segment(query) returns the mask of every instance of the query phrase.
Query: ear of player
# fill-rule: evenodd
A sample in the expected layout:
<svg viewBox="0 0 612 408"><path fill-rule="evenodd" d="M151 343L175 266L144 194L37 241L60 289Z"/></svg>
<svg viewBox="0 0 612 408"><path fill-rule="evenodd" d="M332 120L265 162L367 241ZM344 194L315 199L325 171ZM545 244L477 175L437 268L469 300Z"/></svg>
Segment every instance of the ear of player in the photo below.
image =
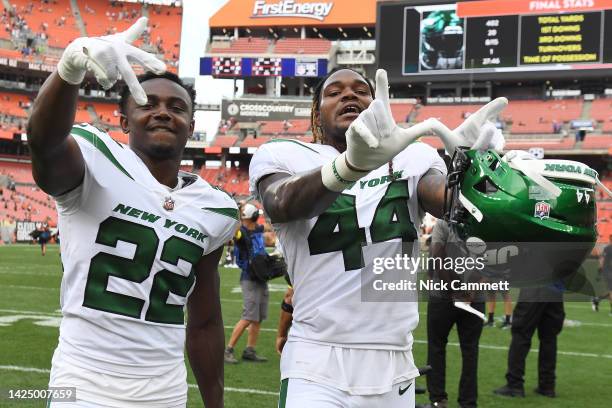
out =
<svg viewBox="0 0 612 408"><path fill-rule="evenodd" d="M508 102L506 98L497 98L472 115L453 132L437 119L431 118L409 128L401 128L394 122L389 101L387 72L380 68L376 74L376 90L375 99L350 126L346 133L347 150L321 169L324 186L333 191L343 191L348 186L368 173L388 162L410 144L423 135L434 133L441 138L447 151L452 154L458 146L463 146L478 149L492 149L500 151L504 145L503 134L488 120L495 117L504 109Z"/></svg>
<svg viewBox="0 0 612 408"><path fill-rule="evenodd" d="M166 64L151 54L131 45L146 29L148 19L142 16L129 28L124 32L102 37L80 37L73 41L65 50L58 64L58 74L65 81L74 85L80 84L83 80L87 71L92 72L100 85L106 89L111 88L120 77L125 81L136 102L141 105L146 103L147 97L129 62L135 62L141 65L147 70L160 74L166 71Z"/></svg>

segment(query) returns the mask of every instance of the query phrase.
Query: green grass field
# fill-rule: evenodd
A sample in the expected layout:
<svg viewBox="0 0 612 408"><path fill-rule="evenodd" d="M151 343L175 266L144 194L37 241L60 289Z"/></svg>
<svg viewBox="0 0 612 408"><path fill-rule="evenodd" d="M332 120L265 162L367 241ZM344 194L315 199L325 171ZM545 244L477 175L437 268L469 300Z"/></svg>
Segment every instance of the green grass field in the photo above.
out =
<svg viewBox="0 0 612 408"><path fill-rule="evenodd" d="M7 389L44 389L48 381L51 356L57 343L59 315L59 291L61 272L57 246L50 246L46 257L42 257L38 245L0 246L0 389L2 393L0 407L43 407L44 402L24 401L12 402L5 398ZM573 327L565 327L559 338L559 350L557 372L557 386L558 398L554 400L538 396L532 392L537 382L537 353L532 351L528 357L526 385L527 398L514 400L494 396L491 390L503 384L510 332L496 328L485 328L481 340L479 368L479 403L481 407L560 407L609 406L612 396L612 317L608 316L609 306L603 302L600 313L591 312L590 303L566 303L567 318L581 323ZM269 363L259 364L242 363L235 366L226 366L226 379L225 406L229 408L276 408L279 376L279 359L274 350L275 333L284 284L279 280L271 287L270 317L263 325L258 351L270 359ZM238 292L238 270L222 269L222 304L227 338L241 313L241 296ZM447 388L452 406L456 406L457 389L461 359L454 330L447 351ZM414 353L417 364L424 365L426 361L425 305L421 305L421 323L416 331ZM202 403L192 375L189 375L189 407L201 407ZM237 356L241 353L246 340L246 334L237 346ZM417 396L417 402L426 402L426 396ZM501 306L498 302L497 315L502 315ZM424 379L418 379L418 385L424 385ZM535 349L538 345L536 336L533 345Z"/></svg>

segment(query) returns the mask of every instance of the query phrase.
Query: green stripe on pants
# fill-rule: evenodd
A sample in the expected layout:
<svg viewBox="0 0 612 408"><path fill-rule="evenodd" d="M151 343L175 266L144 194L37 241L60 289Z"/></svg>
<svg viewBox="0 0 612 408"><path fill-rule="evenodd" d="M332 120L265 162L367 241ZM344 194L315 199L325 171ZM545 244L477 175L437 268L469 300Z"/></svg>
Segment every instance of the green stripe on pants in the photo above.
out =
<svg viewBox="0 0 612 408"><path fill-rule="evenodd" d="M281 385L279 395L279 401L278 408L285 408L286 406L287 393L288 387L288 383L289 379L285 379L281 381Z"/></svg>

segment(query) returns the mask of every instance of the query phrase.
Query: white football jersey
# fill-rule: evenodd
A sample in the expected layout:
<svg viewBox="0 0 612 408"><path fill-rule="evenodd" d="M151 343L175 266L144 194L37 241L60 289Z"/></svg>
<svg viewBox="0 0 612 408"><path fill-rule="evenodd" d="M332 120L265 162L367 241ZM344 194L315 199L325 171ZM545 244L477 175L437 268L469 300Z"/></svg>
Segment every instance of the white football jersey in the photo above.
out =
<svg viewBox="0 0 612 408"><path fill-rule="evenodd" d="M58 348L74 364L102 372L137 377L152 377L166 372L184 359L185 330L184 309L196 279L194 267L201 258L217 249L231 238L238 224L237 206L229 195L212 187L196 175L181 172L182 187L173 190L159 183L138 156L127 146L117 143L106 134L89 125L79 125L72 128L72 135L80 147L86 165L83 183L74 190L56 198L59 217L58 225L61 235L61 253L64 272L61 287L62 318Z"/></svg>
<svg viewBox="0 0 612 408"><path fill-rule="evenodd" d="M289 333L288 344L291 348L300 347L301 358L291 359L283 353L281 368L283 378L294 376L319 381L356 393L378 393L390 389L391 383L403 375L418 375L410 354L413 339L411 334L418 324L418 306L415 290L408 297L390 299L385 297L372 300L372 290L368 291L379 276L372 271L375 259L397 258L395 255L419 257L418 232L424 213L418 204L417 182L432 167L446 174L445 164L434 149L422 143L413 143L393 159L393 179L389 174L389 166L385 165L371 172L342 193L327 211L317 217L274 225L286 259L294 290L293 301L293 323ZM299 174L319 168L340 154L332 146L304 143L292 140L277 140L262 145L252 159L249 170L251 191L257 195L257 184L264 175L275 173ZM327 364L327 368L318 367L318 360L308 368L307 346L304 342L322 346L381 351L381 365L394 361L393 352L406 352L405 359L411 363L382 378L376 378L379 367L370 367L374 373L362 379L351 365L359 366L359 358L372 354L362 353L354 354L353 363L339 357L340 365L332 371L346 378L339 379L327 371L336 364ZM329 353L336 355L339 351L320 348L314 355ZM416 281L416 273L406 272L406 280Z"/></svg>
<svg viewBox="0 0 612 408"><path fill-rule="evenodd" d="M336 201L324 214L314 218L273 225L281 242L294 288L293 302L294 306L293 321L290 336L316 342L365 348L407 350L411 344L411 332L418 323L417 302L374 302L362 301L362 277L372 277L376 274L362 274L362 270L371 266L376 258L395 258L397 254L402 254L402 238L397 235L404 234L404 240L416 241L408 255L418 257L417 232L424 214L418 205L417 184L422 175L433 167L446 174L446 166L434 149L423 143L414 143L393 159L393 168L398 180L392 181L387 164L373 171L342 193ZM273 173L297 174L321 167L339 154L332 146L280 140L262 145L253 157L250 167L250 185L253 192L262 176Z"/></svg>

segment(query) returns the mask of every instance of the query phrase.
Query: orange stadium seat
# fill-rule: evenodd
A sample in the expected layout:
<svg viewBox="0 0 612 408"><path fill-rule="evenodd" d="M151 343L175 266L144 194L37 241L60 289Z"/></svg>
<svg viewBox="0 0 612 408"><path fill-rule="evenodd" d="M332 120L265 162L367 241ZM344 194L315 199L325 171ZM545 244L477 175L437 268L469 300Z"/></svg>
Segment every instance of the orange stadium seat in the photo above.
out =
<svg viewBox="0 0 612 408"><path fill-rule="evenodd" d="M117 130L113 130L109 131L109 134L114 140L124 144L128 144L129 140L129 136L121 131Z"/></svg>
<svg viewBox="0 0 612 408"><path fill-rule="evenodd" d="M295 119L288 121L286 125L284 121L263 121L257 122L260 126L260 134L265 135L303 135L310 130L310 119L301 119L297 120Z"/></svg>
<svg viewBox="0 0 612 408"><path fill-rule="evenodd" d="M611 118L602 123L601 131L607 133L612 133L612 118Z"/></svg>
<svg viewBox="0 0 612 408"><path fill-rule="evenodd" d="M249 135L244 139L240 145L240 147L246 148L247 147L257 147L272 139L271 137L263 136L254 137Z"/></svg>
<svg viewBox="0 0 612 408"><path fill-rule="evenodd" d="M609 149L612 145L612 136L606 135L596 135L590 134L592 135L588 135L582 143L582 149Z"/></svg>
<svg viewBox="0 0 612 408"><path fill-rule="evenodd" d="M572 149L575 144L575 139L572 137L567 137L563 138L539 139L510 139L506 141L505 150L527 150L532 147L541 147L547 150L561 150Z"/></svg>
<svg viewBox="0 0 612 408"><path fill-rule="evenodd" d="M451 129L453 129L460 125L465 120L463 116L467 113L472 113L478 110L482 105L427 105L420 108L417 115L416 120L420 122L429 118L437 118ZM401 119L405 122L405 117Z"/></svg>
<svg viewBox="0 0 612 408"><path fill-rule="evenodd" d="M21 117L25 118L28 114L26 109L31 103L31 99L28 95L17 93L8 92L2 91L4 92L0 92L0 106L1 112L12 116Z"/></svg>
<svg viewBox="0 0 612 408"><path fill-rule="evenodd" d="M511 133L516 134L543 133L553 133L553 121L562 122L567 122L581 117L583 100L542 101L530 100L524 101L511 101L501 114L502 118L507 121L512 121Z"/></svg>
<svg viewBox="0 0 612 408"><path fill-rule="evenodd" d="M48 39L48 43L50 47L65 48L71 40L81 35L75 20L71 6L70 0L56 0L44 3L40 2L33 2L30 0L11 0L10 3L16 6L17 12L20 16L24 18L30 28L35 32L46 32ZM46 30L42 30L45 23L47 26ZM31 9L27 6L33 4Z"/></svg>
<svg viewBox="0 0 612 408"><path fill-rule="evenodd" d="M80 12L85 25L86 31L88 36L98 36L110 34L123 31L131 26L137 17L142 16L142 9L140 4L134 3L112 2L101 0L89 0L86 2L80 2Z"/></svg>
<svg viewBox="0 0 612 408"><path fill-rule="evenodd" d="M391 101L390 105L393 117L396 122L400 123L404 122L408 122L408 117L412 112L414 108L414 104L406 103L395 103Z"/></svg>
<svg viewBox="0 0 612 408"><path fill-rule="evenodd" d="M232 147L237 142L238 138L238 136L226 135L220 135L215 138L215 139L212 145L214 146L225 147Z"/></svg>
<svg viewBox="0 0 612 408"><path fill-rule="evenodd" d="M233 168L232 169L220 168L209 168L201 167L199 175L211 185L220 187L230 194L247 195L249 194L248 180L248 173L246 170Z"/></svg>
<svg viewBox="0 0 612 408"><path fill-rule="evenodd" d="M279 39L276 43L274 50L274 54L288 54L295 55L293 54L320 55L328 55L331 48L331 41L323 39L315 38L302 39L296 38L289 38L285 39Z"/></svg>
<svg viewBox="0 0 612 408"><path fill-rule="evenodd" d="M162 46L166 60L178 62L182 19L182 8L166 6L153 6L149 11L149 25L151 28L151 35L150 33L151 42L155 44L158 40L158 38L162 40L161 46Z"/></svg>
<svg viewBox="0 0 612 408"><path fill-rule="evenodd" d="M96 102L92 104L97 115L100 121L107 125L115 127L119 127L120 125L119 121L120 117L119 115L117 103L108 103Z"/></svg>
<svg viewBox="0 0 612 408"><path fill-rule="evenodd" d="M211 48L211 54L217 54L223 53L228 54L257 54L266 53L270 44L268 40L264 38L249 37L247 38L239 38L230 42L229 47L221 47Z"/></svg>
<svg viewBox="0 0 612 408"><path fill-rule="evenodd" d="M591 106L590 117L595 120L603 122L609 122L612 118L612 98L601 98L593 101Z"/></svg>

